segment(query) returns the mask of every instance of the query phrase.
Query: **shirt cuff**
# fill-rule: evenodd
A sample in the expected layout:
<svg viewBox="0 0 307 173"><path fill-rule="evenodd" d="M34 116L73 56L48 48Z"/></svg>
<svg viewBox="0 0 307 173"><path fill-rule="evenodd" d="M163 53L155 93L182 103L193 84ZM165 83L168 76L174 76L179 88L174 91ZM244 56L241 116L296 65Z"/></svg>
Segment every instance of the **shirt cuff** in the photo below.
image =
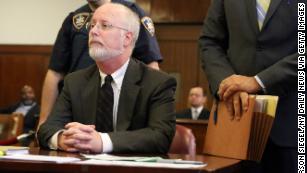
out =
<svg viewBox="0 0 307 173"><path fill-rule="evenodd" d="M103 146L102 149L103 147L103 151L101 152L105 153L109 153L113 151L113 144L111 140L109 135L106 133L98 133L100 134Z"/></svg>
<svg viewBox="0 0 307 173"><path fill-rule="evenodd" d="M63 132L65 130L60 130L56 132L51 138L48 142L48 144L49 148L53 150L57 150L58 148L58 137L59 133Z"/></svg>
<svg viewBox="0 0 307 173"><path fill-rule="evenodd" d="M259 85L261 86L263 92L266 93L267 93L265 85L263 83L260 78L256 75L255 77L254 75L254 77Z"/></svg>

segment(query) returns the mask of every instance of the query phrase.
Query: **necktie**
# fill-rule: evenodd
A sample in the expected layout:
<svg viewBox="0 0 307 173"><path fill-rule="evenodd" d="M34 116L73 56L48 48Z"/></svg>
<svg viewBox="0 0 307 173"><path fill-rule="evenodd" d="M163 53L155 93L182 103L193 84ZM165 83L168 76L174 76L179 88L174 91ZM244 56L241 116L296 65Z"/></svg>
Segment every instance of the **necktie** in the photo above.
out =
<svg viewBox="0 0 307 173"><path fill-rule="evenodd" d="M96 125L97 131L102 132L109 132L113 131L113 113L114 95L113 90L111 84L112 80L113 80L111 75L109 75L105 77L105 82L100 89L98 93L97 105L96 116Z"/></svg>
<svg viewBox="0 0 307 173"><path fill-rule="evenodd" d="M257 11L258 21L259 29L261 30L263 25L264 19L265 21L266 14L268 10L271 0L256 0L257 2L256 7Z"/></svg>
<svg viewBox="0 0 307 173"><path fill-rule="evenodd" d="M198 112L196 108L194 111L194 114L193 119L196 120L198 119Z"/></svg>

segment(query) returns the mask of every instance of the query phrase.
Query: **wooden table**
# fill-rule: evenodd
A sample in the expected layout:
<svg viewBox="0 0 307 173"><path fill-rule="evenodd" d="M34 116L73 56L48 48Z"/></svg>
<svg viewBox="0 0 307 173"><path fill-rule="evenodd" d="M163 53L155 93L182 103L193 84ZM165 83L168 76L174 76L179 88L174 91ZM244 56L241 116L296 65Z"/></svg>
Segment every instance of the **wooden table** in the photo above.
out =
<svg viewBox="0 0 307 173"><path fill-rule="evenodd" d="M35 173L41 172L64 173L96 173L100 172L113 173L118 173L122 172L127 173L180 173L184 172L191 173L195 172L200 173L206 173L210 172L219 173L233 173L239 170L241 165L239 160L231 159L200 155L193 156L185 155L170 154L161 157L176 159L180 158L187 160L193 160L202 161L208 163L207 167L203 167L198 169L182 169L160 168L137 167L117 166L95 165L86 165L70 163L71 164L59 164L47 162L35 161L26 161L8 160L0 159L0 173ZM31 154L45 155L60 156L80 157L80 154L74 154L65 152L55 151L43 150L39 148L31 148L30 151Z"/></svg>
<svg viewBox="0 0 307 173"><path fill-rule="evenodd" d="M182 125L186 127L191 129L195 137L196 145L196 153L198 154L202 154L203 152L204 145L206 132L207 132L208 120L201 120L183 119L176 119L176 124Z"/></svg>

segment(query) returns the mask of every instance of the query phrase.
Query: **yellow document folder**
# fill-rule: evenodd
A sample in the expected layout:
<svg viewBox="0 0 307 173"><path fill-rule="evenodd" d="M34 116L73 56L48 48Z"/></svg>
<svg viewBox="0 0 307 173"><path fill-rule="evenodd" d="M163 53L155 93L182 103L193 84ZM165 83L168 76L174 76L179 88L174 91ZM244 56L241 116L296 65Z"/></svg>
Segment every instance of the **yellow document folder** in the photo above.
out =
<svg viewBox="0 0 307 173"><path fill-rule="evenodd" d="M212 107L208 125L204 148L204 153L214 155L238 159L260 161L274 120L278 100L278 96L262 95L249 95L249 104L248 111L242 113L240 120L232 119L230 113L228 111L224 102L220 102Z"/></svg>

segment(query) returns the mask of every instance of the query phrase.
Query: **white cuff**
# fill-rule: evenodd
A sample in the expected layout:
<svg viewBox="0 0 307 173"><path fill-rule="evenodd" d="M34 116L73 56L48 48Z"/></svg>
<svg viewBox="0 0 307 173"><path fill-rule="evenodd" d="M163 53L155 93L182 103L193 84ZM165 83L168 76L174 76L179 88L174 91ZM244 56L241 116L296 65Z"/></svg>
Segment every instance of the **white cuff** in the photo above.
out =
<svg viewBox="0 0 307 173"><path fill-rule="evenodd" d="M65 130L60 130L56 132L51 138L48 142L48 144L49 148L53 150L57 150L58 148L58 134L64 131Z"/></svg>
<svg viewBox="0 0 307 173"><path fill-rule="evenodd" d="M263 83L260 78L256 75L255 77L254 75L254 77L259 85L260 85L264 93L267 93L265 85Z"/></svg>
<svg viewBox="0 0 307 173"><path fill-rule="evenodd" d="M98 133L100 134L103 146L103 148L102 146L103 150L102 152L105 153L109 153L113 151L113 144L108 134L106 133Z"/></svg>

